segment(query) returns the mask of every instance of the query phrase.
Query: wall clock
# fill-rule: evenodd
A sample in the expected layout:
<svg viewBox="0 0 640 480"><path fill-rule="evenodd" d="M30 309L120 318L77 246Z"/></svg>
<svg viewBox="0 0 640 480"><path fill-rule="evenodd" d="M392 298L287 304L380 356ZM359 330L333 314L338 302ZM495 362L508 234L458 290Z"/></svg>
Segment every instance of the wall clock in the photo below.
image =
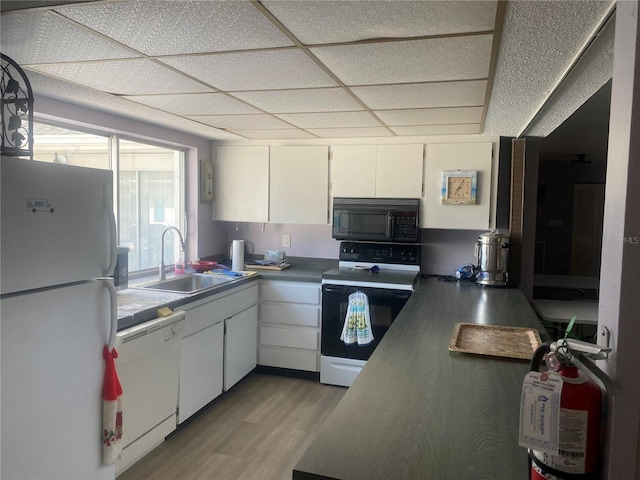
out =
<svg viewBox="0 0 640 480"><path fill-rule="evenodd" d="M446 205L475 205L477 196L477 171L447 170L442 172L441 204Z"/></svg>

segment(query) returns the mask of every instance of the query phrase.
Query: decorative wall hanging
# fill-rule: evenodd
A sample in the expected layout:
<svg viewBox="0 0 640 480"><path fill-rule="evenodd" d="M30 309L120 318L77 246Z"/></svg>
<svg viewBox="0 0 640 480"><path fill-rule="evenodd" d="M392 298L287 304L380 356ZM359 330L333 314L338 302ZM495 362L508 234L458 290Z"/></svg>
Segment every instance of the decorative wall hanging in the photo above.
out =
<svg viewBox="0 0 640 480"><path fill-rule="evenodd" d="M200 160L200 203L213 203L213 166L211 162L204 160Z"/></svg>
<svg viewBox="0 0 640 480"><path fill-rule="evenodd" d="M19 156L27 156L33 160L33 95L30 83L23 70L15 61L3 54L0 54L2 75L0 84L1 102L1 154L14 157Z"/></svg>
<svg viewBox="0 0 640 480"><path fill-rule="evenodd" d="M441 193L441 204L446 205L475 205L477 196L477 171L447 170L443 171Z"/></svg>

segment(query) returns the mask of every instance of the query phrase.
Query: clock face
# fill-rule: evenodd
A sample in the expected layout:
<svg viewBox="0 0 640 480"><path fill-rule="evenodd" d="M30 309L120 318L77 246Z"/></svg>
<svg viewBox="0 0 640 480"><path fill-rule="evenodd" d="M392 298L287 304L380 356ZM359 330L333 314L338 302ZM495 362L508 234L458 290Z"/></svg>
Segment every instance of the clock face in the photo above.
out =
<svg viewBox="0 0 640 480"><path fill-rule="evenodd" d="M469 200L471 197L471 187L472 181L471 177L464 177L460 176L458 177L449 177L447 184L447 199L454 200Z"/></svg>

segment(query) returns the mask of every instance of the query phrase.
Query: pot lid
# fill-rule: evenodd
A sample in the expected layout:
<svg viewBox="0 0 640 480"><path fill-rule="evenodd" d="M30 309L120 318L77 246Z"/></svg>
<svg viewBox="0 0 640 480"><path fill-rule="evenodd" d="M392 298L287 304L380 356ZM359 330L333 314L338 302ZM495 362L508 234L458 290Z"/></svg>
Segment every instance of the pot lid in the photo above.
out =
<svg viewBox="0 0 640 480"><path fill-rule="evenodd" d="M510 238L507 234L502 234L497 230L494 229L489 232L484 233L480 235L479 241L486 243L501 242Z"/></svg>

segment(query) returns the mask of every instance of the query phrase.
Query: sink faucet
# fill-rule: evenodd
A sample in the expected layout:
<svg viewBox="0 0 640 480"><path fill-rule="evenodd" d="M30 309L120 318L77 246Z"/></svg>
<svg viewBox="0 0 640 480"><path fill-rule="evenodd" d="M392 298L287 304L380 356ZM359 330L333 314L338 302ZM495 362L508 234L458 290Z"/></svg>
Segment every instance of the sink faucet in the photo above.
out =
<svg viewBox="0 0 640 480"><path fill-rule="evenodd" d="M173 230L179 235L180 241L181 251L184 252L186 251L186 246L180 231L174 226L169 226L164 230L162 234L161 245L161 262L159 268L159 280L165 280L166 276L164 258L164 239L165 235L168 231Z"/></svg>

